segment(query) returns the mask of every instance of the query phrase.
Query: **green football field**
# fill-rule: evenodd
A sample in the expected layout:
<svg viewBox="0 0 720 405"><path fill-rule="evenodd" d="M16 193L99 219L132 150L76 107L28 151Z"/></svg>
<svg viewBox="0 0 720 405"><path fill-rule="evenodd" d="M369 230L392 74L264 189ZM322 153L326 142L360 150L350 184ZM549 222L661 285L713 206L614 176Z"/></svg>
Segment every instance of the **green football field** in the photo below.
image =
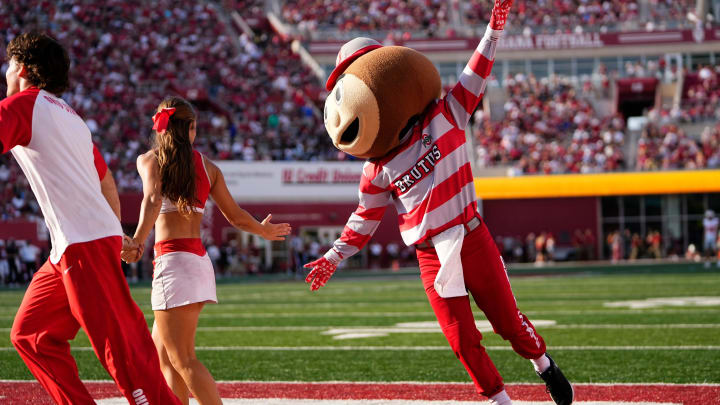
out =
<svg viewBox="0 0 720 405"><path fill-rule="evenodd" d="M316 292L310 292L301 281L247 282L222 283L218 285L219 305L205 306L197 333L198 355L218 380L253 381L469 381L467 374L452 352L436 324L418 277L413 275L349 278L341 275ZM548 344L549 352L573 382L687 383L720 383L720 271L664 274L581 275L510 277L520 308L536 325ZM33 379L9 342L9 333L13 318L23 294L21 290L0 290L0 379ZM483 342L507 383L539 382L529 362L511 351L509 344L483 326L484 316L476 309L476 316L484 336ZM83 379L109 379L90 349L86 336L81 331L71 345ZM132 287L133 295L152 324L149 286Z"/></svg>

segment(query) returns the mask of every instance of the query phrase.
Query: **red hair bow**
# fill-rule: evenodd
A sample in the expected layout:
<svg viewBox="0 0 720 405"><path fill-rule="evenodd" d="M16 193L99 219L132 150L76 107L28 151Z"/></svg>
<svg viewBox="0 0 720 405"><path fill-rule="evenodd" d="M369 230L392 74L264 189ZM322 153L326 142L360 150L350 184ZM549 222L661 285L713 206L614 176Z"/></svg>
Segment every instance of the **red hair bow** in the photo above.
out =
<svg viewBox="0 0 720 405"><path fill-rule="evenodd" d="M162 110L153 115L152 119L154 123L153 130L160 132L164 132L167 128L169 120L176 110L176 108L163 108Z"/></svg>

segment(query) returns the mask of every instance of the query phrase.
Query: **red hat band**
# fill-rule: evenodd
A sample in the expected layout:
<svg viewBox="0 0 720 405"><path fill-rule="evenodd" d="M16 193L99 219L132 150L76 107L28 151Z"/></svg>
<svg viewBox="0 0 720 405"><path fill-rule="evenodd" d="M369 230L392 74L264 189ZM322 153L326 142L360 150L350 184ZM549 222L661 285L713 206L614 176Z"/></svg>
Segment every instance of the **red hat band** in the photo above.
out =
<svg viewBox="0 0 720 405"><path fill-rule="evenodd" d="M347 68L354 61L361 56L375 49L382 47L380 43L370 38L362 37L358 37L344 44L341 48L336 59L336 66L328 78L326 85L326 89L330 91L333 89L339 77Z"/></svg>

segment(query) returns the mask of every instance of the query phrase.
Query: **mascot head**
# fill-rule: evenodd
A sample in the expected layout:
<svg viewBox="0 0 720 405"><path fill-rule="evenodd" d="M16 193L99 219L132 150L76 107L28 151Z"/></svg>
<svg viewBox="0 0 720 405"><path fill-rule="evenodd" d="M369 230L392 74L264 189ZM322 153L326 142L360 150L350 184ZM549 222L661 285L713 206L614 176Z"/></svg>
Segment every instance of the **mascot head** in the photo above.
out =
<svg viewBox="0 0 720 405"><path fill-rule="evenodd" d="M420 53L407 47L381 45L375 40L360 37L343 45L338 55L335 68L328 79L326 87L330 91L324 107L324 123L333 143L340 150L354 156L365 159L382 157L399 145L402 137L432 101L440 96L441 88L440 76L433 63Z"/></svg>

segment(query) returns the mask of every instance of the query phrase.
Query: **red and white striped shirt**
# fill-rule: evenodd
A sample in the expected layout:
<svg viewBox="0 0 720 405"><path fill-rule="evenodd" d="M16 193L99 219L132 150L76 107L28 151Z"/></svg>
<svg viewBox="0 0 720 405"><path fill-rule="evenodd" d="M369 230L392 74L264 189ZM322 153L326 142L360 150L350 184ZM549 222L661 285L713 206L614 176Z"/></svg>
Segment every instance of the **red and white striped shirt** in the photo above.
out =
<svg viewBox="0 0 720 405"><path fill-rule="evenodd" d="M399 226L404 243L410 245L419 243L438 234L451 227L468 222L476 215L477 205L472 173L467 150L464 130L471 116L484 94L487 78L493 65L497 43L503 31L488 29L461 75L458 84L442 99L436 100L426 111L419 122L405 135L407 139L387 156L367 161L364 166L359 188L359 206L348 220L341 236L324 256L330 261L336 263L358 252L369 240L379 224L389 203L393 202L399 215Z"/></svg>

